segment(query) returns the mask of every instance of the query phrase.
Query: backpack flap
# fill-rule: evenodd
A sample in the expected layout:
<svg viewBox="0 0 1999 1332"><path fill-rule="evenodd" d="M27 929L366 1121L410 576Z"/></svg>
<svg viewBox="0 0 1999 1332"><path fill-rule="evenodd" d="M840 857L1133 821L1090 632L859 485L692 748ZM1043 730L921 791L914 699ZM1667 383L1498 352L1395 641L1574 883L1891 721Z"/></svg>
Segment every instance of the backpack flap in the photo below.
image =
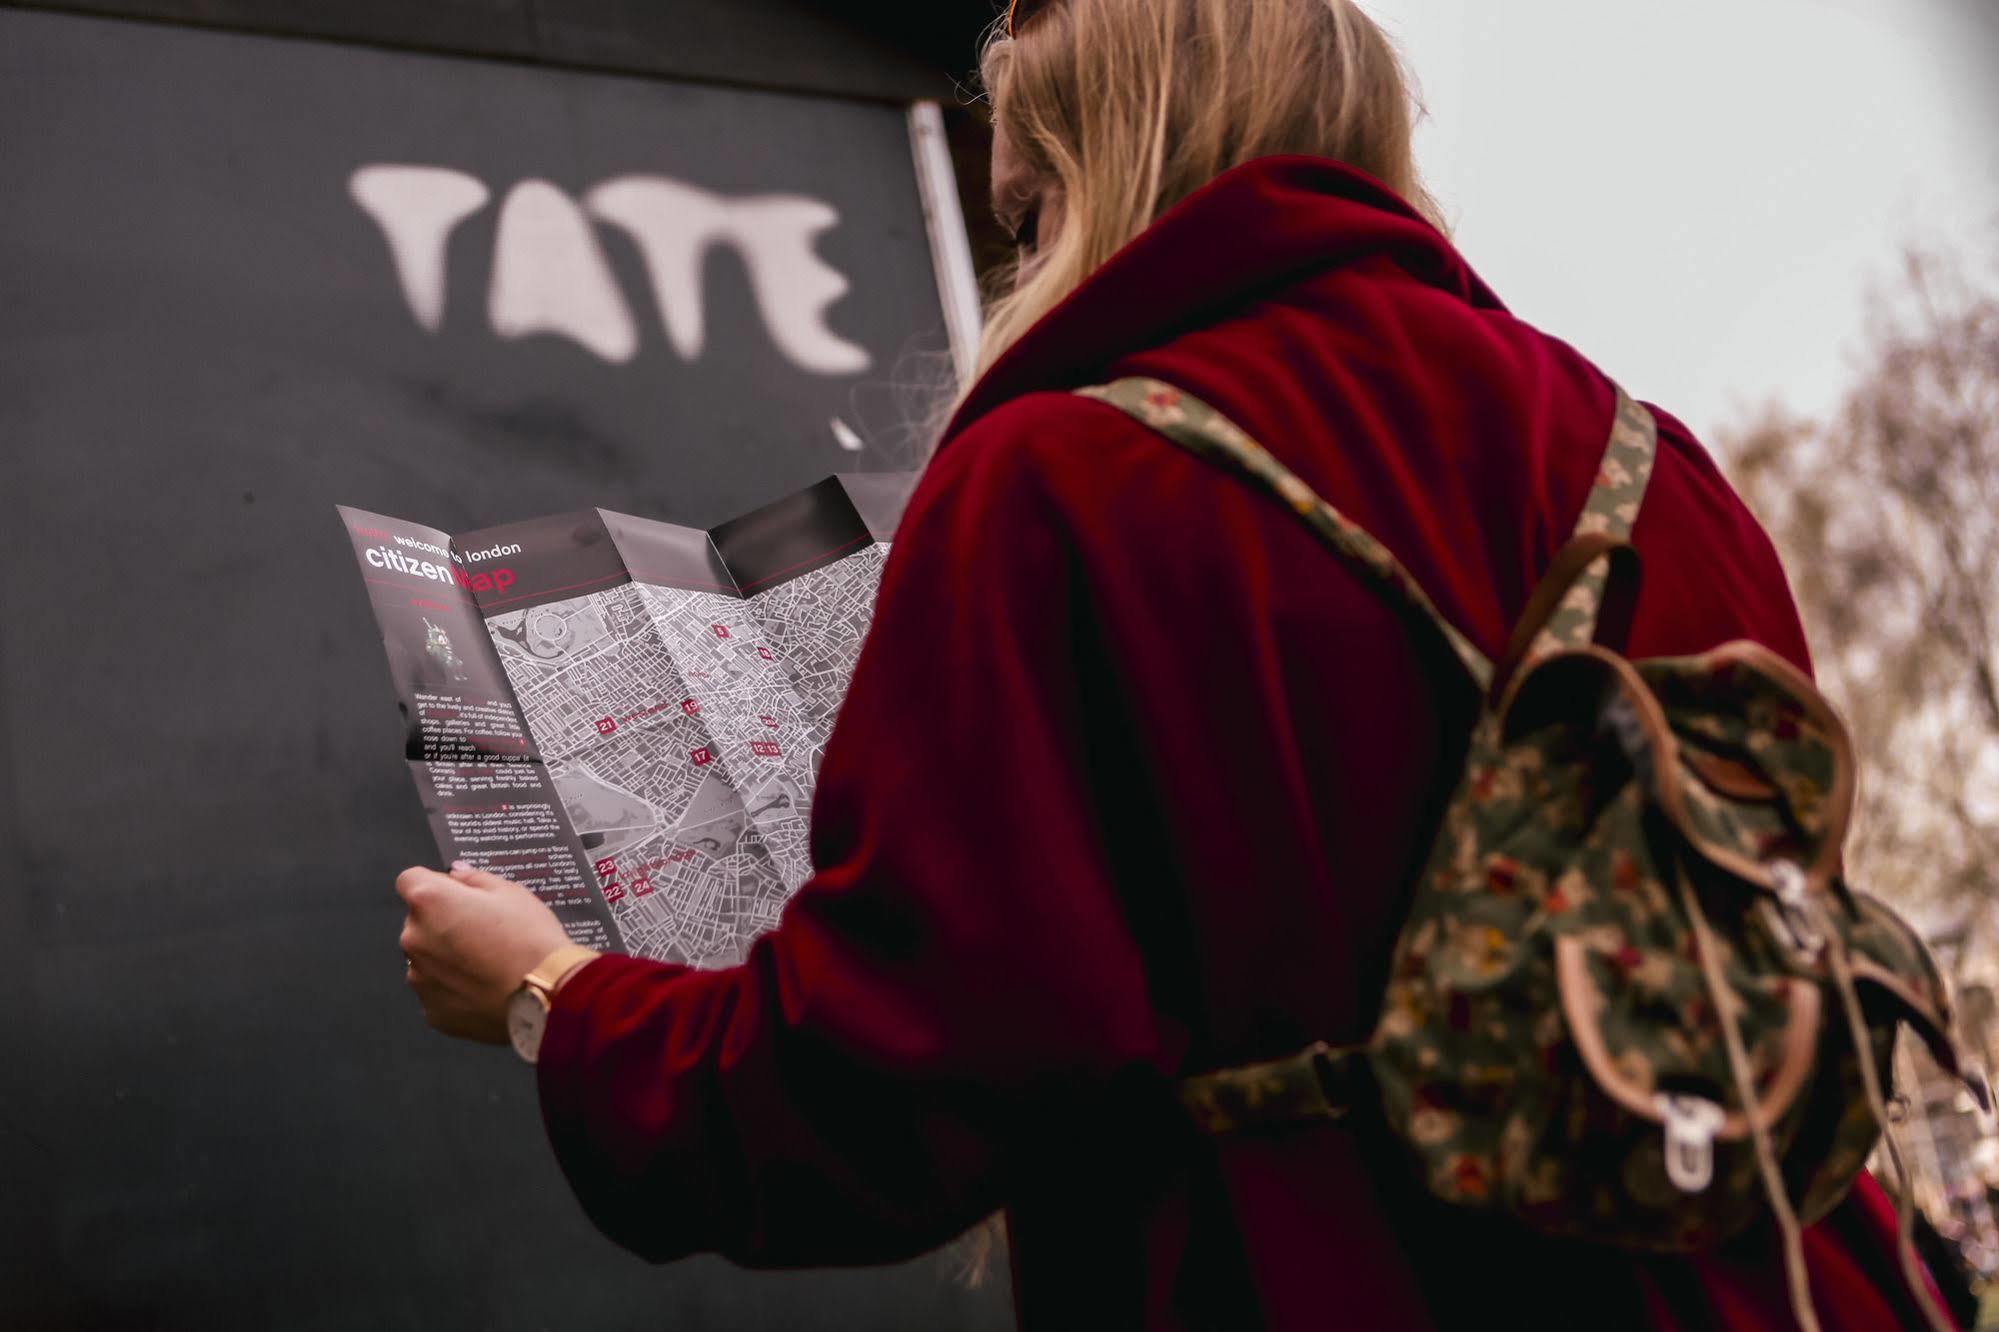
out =
<svg viewBox="0 0 1999 1332"><path fill-rule="evenodd" d="M1750 1138L1745 1111L1728 1106L1729 1069L1698 966L1682 957L1627 945L1608 953L1571 934L1555 940L1556 975L1562 1008L1579 1060L1599 1088L1632 1115L1663 1125L1666 1180L1681 1192L1700 1193L1711 1185L1713 1152L1701 1139L1740 1145ZM1813 1072L1822 1030L1822 1003L1817 987L1794 978L1730 976L1738 1022L1755 1037L1747 1043L1761 1118L1773 1124L1784 1120ZM1675 1123L1697 1101L1716 1107L1694 1140ZM1661 1005L1677 1007L1673 1018L1662 1022ZM1753 1161L1742 1157L1747 1179L1753 1181Z"/></svg>
<svg viewBox="0 0 1999 1332"><path fill-rule="evenodd" d="M1676 763L1660 774L1659 805L1689 847L1711 866L1756 892L1757 933L1786 955L1791 968L1823 981L1831 979L1819 934L1828 925L1839 932L1870 1015L1882 1021L1906 1020L1944 1068L1961 1075L1947 982L1920 936L1883 902L1848 889L1842 878L1842 851L1854 803L1855 767L1850 739L1840 719L1809 679L1780 657L1755 643L1735 642L1696 657L1652 659L1634 664L1673 732Z"/></svg>
<svg viewBox="0 0 1999 1332"><path fill-rule="evenodd" d="M1735 642L1696 657L1650 659L1633 665L1672 734L1674 765L1661 771L1656 796L1662 809L1692 849L1714 866L1777 897L1771 867L1783 862L1802 870L1809 892L1832 893L1854 798L1854 763L1845 727L1809 680L1777 655L1755 643Z"/></svg>

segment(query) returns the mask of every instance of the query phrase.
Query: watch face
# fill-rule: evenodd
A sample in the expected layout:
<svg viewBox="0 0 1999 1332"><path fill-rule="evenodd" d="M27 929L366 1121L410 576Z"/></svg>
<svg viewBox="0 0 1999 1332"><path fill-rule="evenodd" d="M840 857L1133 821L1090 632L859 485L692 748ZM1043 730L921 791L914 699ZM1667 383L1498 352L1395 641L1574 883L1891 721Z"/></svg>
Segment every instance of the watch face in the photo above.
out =
<svg viewBox="0 0 1999 1332"><path fill-rule="evenodd" d="M536 1063L546 1025L547 1011L537 995L524 985L510 997L507 1013L507 1025L512 1046L522 1059L530 1063Z"/></svg>

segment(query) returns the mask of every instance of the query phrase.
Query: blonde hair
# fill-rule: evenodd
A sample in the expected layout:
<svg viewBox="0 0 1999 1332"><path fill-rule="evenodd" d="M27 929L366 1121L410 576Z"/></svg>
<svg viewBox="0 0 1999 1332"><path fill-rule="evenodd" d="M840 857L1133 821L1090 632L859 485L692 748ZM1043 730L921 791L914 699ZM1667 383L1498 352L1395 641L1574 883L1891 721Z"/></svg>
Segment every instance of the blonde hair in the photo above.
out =
<svg viewBox="0 0 1999 1332"><path fill-rule="evenodd" d="M1054 174L1064 192L1063 223L1047 245L1015 275L1016 285L990 305L976 360L981 372L1087 276L1177 201L1233 166L1265 155L1294 153L1330 157L1374 175L1430 220L1439 223L1437 208L1417 178L1411 142L1417 104L1394 48L1379 27L1350 0L1054 0L1010 39L997 33L984 48L980 71L995 122L1029 166Z"/></svg>

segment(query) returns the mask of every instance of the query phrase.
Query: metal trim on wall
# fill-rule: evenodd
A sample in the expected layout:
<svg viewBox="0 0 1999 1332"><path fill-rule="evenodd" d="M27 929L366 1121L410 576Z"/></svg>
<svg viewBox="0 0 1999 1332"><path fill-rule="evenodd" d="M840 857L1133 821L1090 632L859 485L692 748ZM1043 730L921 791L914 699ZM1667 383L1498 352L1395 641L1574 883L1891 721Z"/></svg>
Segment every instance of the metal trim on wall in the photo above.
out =
<svg viewBox="0 0 1999 1332"><path fill-rule="evenodd" d="M909 106L908 119L923 212L955 367L961 384L968 383L973 375L982 321L981 304L960 194L939 105L933 101L918 101Z"/></svg>
<svg viewBox="0 0 1999 1332"><path fill-rule="evenodd" d="M339 42L436 54L516 61L565 68L897 103L951 94L960 28L966 59L973 47L973 30L953 12L922 8L909 13L882 0L426 0L403 0L0 0L0 8L43 10L295 39Z"/></svg>

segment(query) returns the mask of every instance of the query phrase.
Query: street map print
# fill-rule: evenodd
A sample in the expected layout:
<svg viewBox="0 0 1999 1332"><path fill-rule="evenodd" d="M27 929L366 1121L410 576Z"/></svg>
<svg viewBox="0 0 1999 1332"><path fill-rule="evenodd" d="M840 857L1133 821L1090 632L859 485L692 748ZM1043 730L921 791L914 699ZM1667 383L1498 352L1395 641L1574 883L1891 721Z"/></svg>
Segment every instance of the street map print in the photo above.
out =
<svg viewBox="0 0 1999 1332"><path fill-rule="evenodd" d="M414 635L395 572L362 555L400 688L411 695L398 662L413 658L430 670L419 713L488 717L500 701L520 719L515 730L482 724L489 752L517 737L509 761L540 767L548 815L530 828L560 823L560 845L539 845L519 824L521 805L477 806L487 823L473 823L430 771L417 774L445 855L516 877L541 893L538 872L573 909L587 896L589 909L564 920L573 937L644 957L705 967L738 962L811 872L808 838L815 775L865 635L905 477L838 477L708 533L602 511L555 516L417 544L445 548L445 573L483 624L483 643L461 644L435 611L441 577L417 583L423 638L399 654L394 638ZM366 533L423 533L397 521L344 509L359 551ZM441 637L454 661L486 656L497 669L470 669L456 685L436 683ZM421 735L412 745L433 754L437 742Z"/></svg>

